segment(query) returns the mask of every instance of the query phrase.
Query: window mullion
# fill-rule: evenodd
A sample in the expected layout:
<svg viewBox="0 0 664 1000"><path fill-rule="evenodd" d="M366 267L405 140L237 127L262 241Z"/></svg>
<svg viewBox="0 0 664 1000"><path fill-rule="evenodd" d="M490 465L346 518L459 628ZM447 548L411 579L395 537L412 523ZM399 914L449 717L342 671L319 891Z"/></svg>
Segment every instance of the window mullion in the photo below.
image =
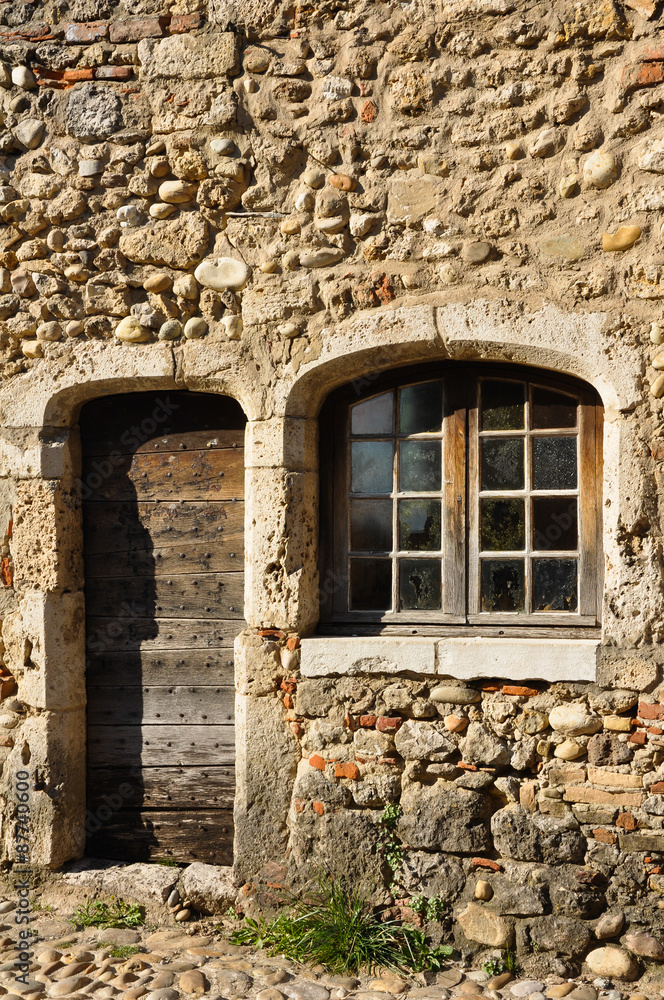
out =
<svg viewBox="0 0 664 1000"><path fill-rule="evenodd" d="M462 618L466 617L466 580L467 576L466 527L466 418L467 408L465 379L449 377L444 380L443 462L443 608L446 613Z"/></svg>

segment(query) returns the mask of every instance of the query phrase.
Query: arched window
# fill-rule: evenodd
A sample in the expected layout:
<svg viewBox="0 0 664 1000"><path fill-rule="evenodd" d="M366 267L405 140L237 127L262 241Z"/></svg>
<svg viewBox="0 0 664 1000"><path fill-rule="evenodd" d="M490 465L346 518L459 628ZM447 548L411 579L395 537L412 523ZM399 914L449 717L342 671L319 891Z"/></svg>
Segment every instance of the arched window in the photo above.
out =
<svg viewBox="0 0 664 1000"><path fill-rule="evenodd" d="M321 526L321 620L379 631L375 625L468 626L586 628L599 624L601 405L594 390L576 380L533 369L487 364L469 365L447 362L361 379L332 394L321 414L322 489Z"/></svg>

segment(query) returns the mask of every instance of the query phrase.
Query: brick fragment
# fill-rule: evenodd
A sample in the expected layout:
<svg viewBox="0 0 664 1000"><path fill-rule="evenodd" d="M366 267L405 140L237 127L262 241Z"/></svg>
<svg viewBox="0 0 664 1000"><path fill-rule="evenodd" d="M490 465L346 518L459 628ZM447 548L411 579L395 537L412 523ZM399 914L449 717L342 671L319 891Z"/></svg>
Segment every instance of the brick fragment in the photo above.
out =
<svg viewBox="0 0 664 1000"><path fill-rule="evenodd" d="M172 15L168 31L172 34L185 33L189 31L195 30L200 27L204 22L204 15L200 12L194 12L196 13Z"/></svg>
<svg viewBox="0 0 664 1000"><path fill-rule="evenodd" d="M629 738L628 741L634 744L642 745L646 743L647 737L646 733L642 731L638 731L633 733Z"/></svg>
<svg viewBox="0 0 664 1000"><path fill-rule="evenodd" d="M64 70L52 70L45 67L33 66L33 71L37 79L40 81L59 83L73 83L81 81L90 80L94 78L94 69L90 67Z"/></svg>
<svg viewBox="0 0 664 1000"><path fill-rule="evenodd" d="M295 693L297 686L297 678L291 677L289 678L284 678L280 683L280 690L285 692L291 694Z"/></svg>
<svg viewBox="0 0 664 1000"><path fill-rule="evenodd" d="M638 708L638 715L641 719L652 720L664 719L664 705L657 703L651 704L643 702L640 702Z"/></svg>
<svg viewBox="0 0 664 1000"><path fill-rule="evenodd" d="M649 791L652 794L664 794L664 781L660 782L655 782L650 786Z"/></svg>
<svg viewBox="0 0 664 1000"><path fill-rule="evenodd" d="M530 687L518 685L503 685L502 690L502 694L506 695L528 697L534 697L540 693L537 689Z"/></svg>
<svg viewBox="0 0 664 1000"><path fill-rule="evenodd" d="M661 736L664 732L661 728L655 726L647 727L647 732L652 735Z"/></svg>
<svg viewBox="0 0 664 1000"><path fill-rule="evenodd" d="M497 872L501 870L501 865L493 860L481 858L472 858L472 865L475 867L479 867L489 869L493 871Z"/></svg>
<svg viewBox="0 0 664 1000"><path fill-rule="evenodd" d="M501 685L490 682L481 685L481 690L488 693L501 691Z"/></svg>
<svg viewBox="0 0 664 1000"><path fill-rule="evenodd" d="M11 560L9 556L5 556L0 561L0 578L5 587L10 587L13 585L13 568Z"/></svg>
<svg viewBox="0 0 664 1000"><path fill-rule="evenodd" d="M1 701L15 693L17 689L17 684L15 679L12 675L8 677L4 677L0 679L0 701Z"/></svg>
<svg viewBox="0 0 664 1000"><path fill-rule="evenodd" d="M160 16L147 16L120 20L110 24L109 35L111 41L117 43L125 43L136 42L146 38L164 37L168 17Z"/></svg>
<svg viewBox="0 0 664 1000"><path fill-rule="evenodd" d="M293 651L300 646L300 641L299 636L295 635L296 636L290 636L287 641L286 646L289 651Z"/></svg>
<svg viewBox="0 0 664 1000"><path fill-rule="evenodd" d="M133 68L129 66L113 66L107 65L97 67L95 73L97 79L126 81L131 79L133 75Z"/></svg>
<svg viewBox="0 0 664 1000"><path fill-rule="evenodd" d="M359 719L359 723L360 727L365 728L371 728L375 726L377 721L377 716L373 715L361 715Z"/></svg>
<svg viewBox="0 0 664 1000"><path fill-rule="evenodd" d="M658 84L664 81L664 62L655 62L653 61L634 64L623 68L620 78L620 88L624 93L644 87Z"/></svg>
<svg viewBox="0 0 664 1000"><path fill-rule="evenodd" d="M299 723L295 722L289 723L289 728L292 734L297 737L301 737L304 731L302 727Z"/></svg>
<svg viewBox="0 0 664 1000"><path fill-rule="evenodd" d="M357 780L360 776L359 768L351 762L337 762L335 765L335 777L340 778L347 778L353 780Z"/></svg>
<svg viewBox="0 0 664 1000"><path fill-rule="evenodd" d="M374 121L378 112L378 108L374 102L368 99L363 105L360 112L361 120L366 123L370 123Z"/></svg>
<svg viewBox="0 0 664 1000"><path fill-rule="evenodd" d="M637 822L632 813L624 812L618 815L616 819L616 825L622 829L629 831L633 831L637 829Z"/></svg>
<svg viewBox="0 0 664 1000"><path fill-rule="evenodd" d="M477 766L466 762L461 761L457 762L456 766L464 770L473 771L477 771L479 770Z"/></svg>
<svg viewBox="0 0 664 1000"><path fill-rule="evenodd" d="M604 828L598 828L592 831L592 835L594 839L602 843L613 845L617 842L617 836L610 831Z"/></svg>
<svg viewBox="0 0 664 1000"><path fill-rule="evenodd" d="M314 801L312 805L313 810L317 815L322 816L324 812L324 806L322 803Z"/></svg>
<svg viewBox="0 0 664 1000"><path fill-rule="evenodd" d="M380 732L394 733L399 730L403 723L403 719L400 717L379 717L376 722L376 729Z"/></svg>
<svg viewBox="0 0 664 1000"><path fill-rule="evenodd" d="M309 762L310 766L316 769L323 771L325 770L326 763L324 759L318 755L314 754L309 758Z"/></svg>
<svg viewBox="0 0 664 1000"><path fill-rule="evenodd" d="M107 38L109 31L109 24L105 21L92 21L79 23L71 22L65 23L64 28L64 41L69 44L81 44L94 42Z"/></svg>

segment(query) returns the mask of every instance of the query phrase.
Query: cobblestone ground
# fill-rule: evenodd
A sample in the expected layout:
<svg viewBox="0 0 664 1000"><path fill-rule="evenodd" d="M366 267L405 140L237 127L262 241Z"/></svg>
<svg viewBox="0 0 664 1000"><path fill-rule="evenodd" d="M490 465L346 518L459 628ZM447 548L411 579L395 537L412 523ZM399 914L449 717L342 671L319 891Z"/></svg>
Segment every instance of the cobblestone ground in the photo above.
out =
<svg viewBox="0 0 664 1000"><path fill-rule="evenodd" d="M213 921L192 926L134 930L89 928L73 932L71 923L48 914L39 917L34 924L39 936L27 983L17 980L16 927L10 923L11 911L4 914L5 923L0 926L0 993L4 1000L39 1000L43 998L119 998L123 1000L174 1000L201 996L215 1000L392 1000L449 1000L483 996L491 1000L539 1000L568 997L572 1000L657 1000L664 995L664 981L645 975L638 985L584 975L571 981L549 976L546 980L519 979L507 973L492 978L482 971L470 970L452 961L442 972L397 976L390 972L358 978L327 974L323 966L305 967L279 956L271 957L261 950L230 945L227 934L219 934Z"/></svg>

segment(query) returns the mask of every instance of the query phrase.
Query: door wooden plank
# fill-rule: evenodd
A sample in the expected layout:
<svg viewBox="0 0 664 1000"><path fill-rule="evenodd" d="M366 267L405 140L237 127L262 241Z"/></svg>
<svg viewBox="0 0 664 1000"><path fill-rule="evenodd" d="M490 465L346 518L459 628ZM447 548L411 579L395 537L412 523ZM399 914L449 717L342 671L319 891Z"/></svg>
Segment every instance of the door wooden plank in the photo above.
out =
<svg viewBox="0 0 664 1000"><path fill-rule="evenodd" d="M87 659L87 678L89 687L97 689L102 687L115 689L120 685L142 684L148 686L178 684L234 687L234 665L232 648L223 650L182 650L172 651L168 650L100 653ZM108 693L98 691L97 695L103 699L108 698Z"/></svg>
<svg viewBox="0 0 664 1000"><path fill-rule="evenodd" d="M92 725L88 727L88 767L93 768L99 767L174 766L228 766L234 762L234 726L228 725L190 726L186 725L124 726L109 727Z"/></svg>
<svg viewBox="0 0 664 1000"><path fill-rule="evenodd" d="M204 812L196 810L179 812L118 810L99 830L88 838L88 854L112 859L136 861L172 858L183 861L202 861L213 864L232 865L232 847L233 825L232 813L219 810Z"/></svg>
<svg viewBox="0 0 664 1000"><path fill-rule="evenodd" d="M132 769L119 767L111 769L97 768L90 771L87 792L87 808L93 812L96 806L109 803L113 805L121 797L126 808L185 810L232 810L235 790L235 773L233 767L212 766L208 767L143 767L138 775Z"/></svg>
<svg viewBox="0 0 664 1000"><path fill-rule="evenodd" d="M133 578L129 577L119 577L107 579L88 580L86 586L86 605L91 616L124 618L128 616L167 618L218 619L221 615L226 619L243 618L244 589L244 576L242 572L213 574L190 573L186 558L180 560L184 575Z"/></svg>
<svg viewBox="0 0 664 1000"><path fill-rule="evenodd" d="M82 413L81 434L83 450L88 455L106 454L119 450L131 452L173 434L195 435L201 431L214 434L243 431L247 421L238 402L228 397L184 391L161 390L157 392L131 393L104 397L88 403Z"/></svg>
<svg viewBox="0 0 664 1000"><path fill-rule="evenodd" d="M107 474L104 478L97 470L99 463L87 458L83 461L82 479L90 490L89 502L124 499L134 501L179 499L192 500L227 500L244 497L244 458L242 449L220 449L207 451L199 450L175 453L137 454L117 457L116 461L106 460ZM98 478L103 480L92 489Z"/></svg>
<svg viewBox="0 0 664 1000"><path fill-rule="evenodd" d="M136 550L119 553L104 553L85 556L85 581L122 576L128 577L161 577L184 573L201 572L242 572L244 558L241 546L229 545L222 537L210 543L192 543L188 541L168 547L156 548L152 550Z"/></svg>
<svg viewBox="0 0 664 1000"><path fill-rule="evenodd" d="M177 650L232 648L234 639L242 628L242 621L238 619L233 620L167 619L155 620L151 618L107 618L90 616L87 620L86 648L89 654L95 654L113 651L130 651L152 649L164 649Z"/></svg>
<svg viewBox="0 0 664 1000"><path fill-rule="evenodd" d="M115 688L113 698L109 698L105 690L101 690L93 685L88 690L88 725L110 726L136 724L151 725L233 725L235 693L233 687L176 685L164 686L119 685Z"/></svg>
<svg viewBox="0 0 664 1000"><path fill-rule="evenodd" d="M197 430L177 431L141 442L132 448L133 442L138 442L138 438L130 433L122 436L120 440L113 441L102 433L95 441L89 443L86 453L88 457L102 459L110 457L114 460L120 455L147 454L163 452L176 452L188 450L210 450L232 448L244 448L244 429L201 429Z"/></svg>
<svg viewBox="0 0 664 1000"><path fill-rule="evenodd" d="M241 500L221 501L126 501L105 501L83 506L86 555L102 553L131 551L137 549L158 549L186 542L195 544L220 540L226 545L235 546L239 558L243 550L244 504Z"/></svg>

